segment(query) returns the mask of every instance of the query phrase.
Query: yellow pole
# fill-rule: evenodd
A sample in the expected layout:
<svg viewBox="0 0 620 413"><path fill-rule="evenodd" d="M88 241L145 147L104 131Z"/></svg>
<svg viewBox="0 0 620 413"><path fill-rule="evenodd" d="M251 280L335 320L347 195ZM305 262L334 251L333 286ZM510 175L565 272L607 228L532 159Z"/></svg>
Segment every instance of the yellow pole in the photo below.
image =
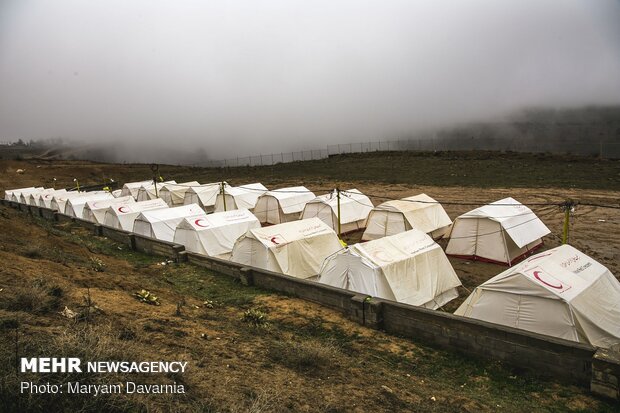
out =
<svg viewBox="0 0 620 413"><path fill-rule="evenodd" d="M569 239L569 233L570 215L571 211L574 205L574 202L569 200L565 202L562 206L564 213L563 233L562 236L562 244L567 244Z"/></svg>
<svg viewBox="0 0 620 413"><path fill-rule="evenodd" d="M74 180L76 183L77 188L77 192L81 191L80 190L79 182L77 178L74 179Z"/></svg>
<svg viewBox="0 0 620 413"><path fill-rule="evenodd" d="M224 211L227 211L226 203L225 192L225 183L223 182L221 182L221 193L223 201Z"/></svg>
<svg viewBox="0 0 620 413"><path fill-rule="evenodd" d="M570 207L566 206L564 208L564 222L563 227L562 244L567 244L569 232Z"/></svg>

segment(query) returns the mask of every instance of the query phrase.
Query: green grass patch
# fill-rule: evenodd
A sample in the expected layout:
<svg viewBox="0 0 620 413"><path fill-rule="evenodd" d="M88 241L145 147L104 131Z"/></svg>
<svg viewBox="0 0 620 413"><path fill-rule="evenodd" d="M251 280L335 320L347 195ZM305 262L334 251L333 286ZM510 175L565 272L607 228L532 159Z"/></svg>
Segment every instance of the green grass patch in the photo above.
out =
<svg viewBox="0 0 620 413"><path fill-rule="evenodd" d="M422 152L405 151L401 152L375 152L332 156L328 159L280 164L269 166L223 168L197 168L191 171L191 179L207 182L222 180L235 184L260 181L274 184L296 180L301 183L312 182L319 184L323 181L357 181L393 184L480 187L486 188L501 187L539 187L613 189L620 187L620 161L562 155L480 151L446 152Z"/></svg>
<svg viewBox="0 0 620 413"><path fill-rule="evenodd" d="M183 295L191 296L204 302L209 301L215 306L232 306L241 308L245 308L251 306L257 296L269 293L254 287L244 286L237 280L231 277L223 275L218 275L209 270L184 263L179 264L171 264L166 266L162 274L162 280L175 291Z"/></svg>

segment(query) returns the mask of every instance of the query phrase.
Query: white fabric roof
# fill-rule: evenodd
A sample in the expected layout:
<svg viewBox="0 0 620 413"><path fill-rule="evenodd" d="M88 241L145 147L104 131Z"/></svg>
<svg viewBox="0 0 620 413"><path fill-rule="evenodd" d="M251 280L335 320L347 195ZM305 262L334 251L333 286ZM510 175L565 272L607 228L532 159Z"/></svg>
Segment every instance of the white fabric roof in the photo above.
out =
<svg viewBox="0 0 620 413"><path fill-rule="evenodd" d="M294 221L262 228L251 229L235 243L231 257L231 261L279 272L300 278L310 278L318 275L321 265L326 257L342 249L341 245L335 232L318 218L305 219L307 220Z"/></svg>
<svg viewBox="0 0 620 413"><path fill-rule="evenodd" d="M34 187L32 188L24 189L12 192L12 200L16 202L21 202L21 196L23 195L25 196L30 194L33 193L42 191L45 188L41 187Z"/></svg>
<svg viewBox="0 0 620 413"><path fill-rule="evenodd" d="M181 221L175 230L174 242L184 245L188 251L214 256L230 253L236 240L250 229L260 227L260 223L256 217L246 209L235 210L205 215L198 215L191 218L186 218Z"/></svg>
<svg viewBox="0 0 620 413"><path fill-rule="evenodd" d="M455 289L462 284L440 246L429 236L421 231L413 229L408 231L364 243L354 244L346 250L327 259L321 271L321 282L382 298L390 299L409 304L437 308L459 295Z"/></svg>
<svg viewBox="0 0 620 413"><path fill-rule="evenodd" d="M106 200L106 199L113 200L115 199L111 193L104 191L94 191L92 192L86 192L79 196L72 197L67 200L64 213L71 216L75 217L82 218L84 205L89 201Z"/></svg>
<svg viewBox="0 0 620 413"><path fill-rule="evenodd" d="M456 219L479 218L487 218L500 223L502 227L515 243L520 248L550 233L550 230L546 226L534 213L531 209L523 205L514 199L509 197L478 208L460 216Z"/></svg>
<svg viewBox="0 0 620 413"><path fill-rule="evenodd" d="M252 237L260 242L268 248L273 248L297 241L325 234L334 234L334 231L317 218L311 218L304 220L294 221L262 228L253 229L249 231L248 236Z"/></svg>
<svg viewBox="0 0 620 413"><path fill-rule="evenodd" d="M214 206L216 201L217 195L221 190L221 183L210 183L208 184L204 184L199 186L195 186L188 188L185 194L185 203L191 203L192 194L195 194L204 207L210 206Z"/></svg>
<svg viewBox="0 0 620 413"><path fill-rule="evenodd" d="M262 195L265 196L271 196L277 199L284 214L288 214L297 213L302 211L306 203L316 198L315 194L303 186L292 187L284 188L268 191Z"/></svg>
<svg viewBox="0 0 620 413"><path fill-rule="evenodd" d="M31 205L37 205L38 207L38 202L41 196L54 193L56 190L53 188L46 188L42 190L37 192L34 192L27 194L26 199L27 203Z"/></svg>
<svg viewBox="0 0 620 413"><path fill-rule="evenodd" d="M185 218L204 214L204 211L196 204L191 204L170 208L147 210L142 211L135 220L133 230L134 233L166 241L172 242L174 238L174 233L179 223Z"/></svg>
<svg viewBox="0 0 620 413"><path fill-rule="evenodd" d="M153 182L152 178L151 180L140 181L136 182L129 182L124 184L122 189L121 192L121 196L125 196L130 195L134 197L134 199L137 195L139 188L143 186Z"/></svg>
<svg viewBox="0 0 620 413"><path fill-rule="evenodd" d="M132 195L109 199L88 200L84 206L81 218L98 223L103 223L105 218L105 213L110 206L121 206L136 203Z"/></svg>
<svg viewBox="0 0 620 413"><path fill-rule="evenodd" d="M340 219L341 225L367 219L369 213L372 209L373 205L369 198L356 189L352 189L345 191L341 191L340 202ZM335 190L331 193L319 196L310 201L305 205L304 210L311 204L316 203L324 204L330 207L337 218L338 214L338 204L337 191Z"/></svg>
<svg viewBox="0 0 620 413"><path fill-rule="evenodd" d="M12 189L5 190L5 200L11 200L12 198L13 193L27 190L34 189L34 187L26 187L22 188Z"/></svg>
<svg viewBox="0 0 620 413"><path fill-rule="evenodd" d="M162 199L158 198L152 200L136 202L128 205L122 205L115 208L112 208L116 213L121 214L140 212L148 210L155 209L167 208L167 204Z"/></svg>
<svg viewBox="0 0 620 413"><path fill-rule="evenodd" d="M458 309L455 314L462 315L580 342L588 342L597 346L608 347L620 341L620 283L606 267L568 244L537 254L481 284Z"/></svg>
<svg viewBox="0 0 620 413"><path fill-rule="evenodd" d="M39 195L38 205L41 207L50 208L53 197L57 194L62 194L67 193L66 189L60 189L47 193L43 193Z"/></svg>
<svg viewBox="0 0 620 413"><path fill-rule="evenodd" d="M156 199L132 203L125 205L118 205L110 206L106 211L104 221L105 225L120 229L127 231L132 231L136 217L143 211L166 208L168 208L168 206L163 199L157 198Z"/></svg>
<svg viewBox="0 0 620 413"><path fill-rule="evenodd" d="M255 183L251 184L247 184L237 187L225 186L225 194L231 195L234 198L237 208L252 209L255 207L258 197L267 191L266 187L260 183Z"/></svg>
<svg viewBox="0 0 620 413"><path fill-rule="evenodd" d="M394 200L385 202L376 207L377 210L386 210L400 212L404 215L412 228L418 229L425 233L429 233L444 227L449 226L452 222L447 214L441 204L431 197L423 193L418 195L404 198L400 200Z"/></svg>
<svg viewBox="0 0 620 413"><path fill-rule="evenodd" d="M18 198L18 202L28 204L29 198L32 195L40 194L47 190L43 187L39 187L32 190L27 190L19 192Z"/></svg>
<svg viewBox="0 0 620 413"><path fill-rule="evenodd" d="M197 181L192 181L188 182L174 184L168 184L161 188L159 195L164 200L170 205L176 205L183 204L184 197L187 190L192 187L196 187L200 185Z"/></svg>
<svg viewBox="0 0 620 413"><path fill-rule="evenodd" d="M161 190L168 184L176 184L176 181L172 180L173 181L157 182L157 185L151 181L141 186L140 187L137 192L136 197L139 197L141 199L136 199L141 201L148 200L152 199L156 197L156 190L158 195Z"/></svg>
<svg viewBox="0 0 620 413"><path fill-rule="evenodd" d="M68 200L86 195L87 194L93 195L94 194L103 194L101 193L107 194L107 191L92 191L88 192L76 191L69 191L62 193L54 193L52 200L49 207L56 207L59 212L64 214Z"/></svg>

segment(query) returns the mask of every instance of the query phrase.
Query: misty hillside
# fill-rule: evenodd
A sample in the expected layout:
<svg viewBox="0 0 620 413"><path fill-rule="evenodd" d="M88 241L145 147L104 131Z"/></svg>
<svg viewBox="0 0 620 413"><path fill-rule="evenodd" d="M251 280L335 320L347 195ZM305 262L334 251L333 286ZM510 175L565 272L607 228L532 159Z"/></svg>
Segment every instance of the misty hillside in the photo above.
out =
<svg viewBox="0 0 620 413"><path fill-rule="evenodd" d="M392 141L400 141L401 145L388 146L392 150L484 150L565 153L584 155L599 155L601 141L605 143L604 157L620 159L620 106L561 109L548 109L540 108L524 110L502 121L469 123L437 130L422 132L393 138ZM211 155L208 144L194 144L170 146L170 142L150 142L135 144L127 142L88 143L75 141L56 140L50 141L38 141L26 146L0 147L0 159L36 158L47 159L77 159L121 163L125 162L158 163L190 165L206 165L219 160ZM326 149L318 147L312 149Z"/></svg>

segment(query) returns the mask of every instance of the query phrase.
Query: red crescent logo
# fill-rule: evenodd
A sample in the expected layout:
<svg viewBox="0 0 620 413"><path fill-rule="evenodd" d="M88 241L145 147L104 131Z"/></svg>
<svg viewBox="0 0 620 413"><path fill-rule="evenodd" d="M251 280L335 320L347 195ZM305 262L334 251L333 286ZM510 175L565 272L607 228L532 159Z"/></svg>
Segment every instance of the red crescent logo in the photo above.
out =
<svg viewBox="0 0 620 413"><path fill-rule="evenodd" d="M207 225L203 225L199 222L205 220L201 218L198 219L196 219L194 223L196 226L203 227L205 228L209 226L207 223Z"/></svg>
<svg viewBox="0 0 620 413"><path fill-rule="evenodd" d="M278 245L280 244L276 241L277 236L276 238L276 236L272 237L271 237L270 241L275 244Z"/></svg>
<svg viewBox="0 0 620 413"><path fill-rule="evenodd" d="M118 212L122 213L126 213L130 212L122 209L127 208L126 206L122 206L117 209L118 211Z"/></svg>
<svg viewBox="0 0 620 413"><path fill-rule="evenodd" d="M535 278L544 284L552 288L557 289L562 289L563 287L564 286L560 283L559 285L554 285L549 283L545 281L540 277L541 271L534 271L533 274Z"/></svg>

